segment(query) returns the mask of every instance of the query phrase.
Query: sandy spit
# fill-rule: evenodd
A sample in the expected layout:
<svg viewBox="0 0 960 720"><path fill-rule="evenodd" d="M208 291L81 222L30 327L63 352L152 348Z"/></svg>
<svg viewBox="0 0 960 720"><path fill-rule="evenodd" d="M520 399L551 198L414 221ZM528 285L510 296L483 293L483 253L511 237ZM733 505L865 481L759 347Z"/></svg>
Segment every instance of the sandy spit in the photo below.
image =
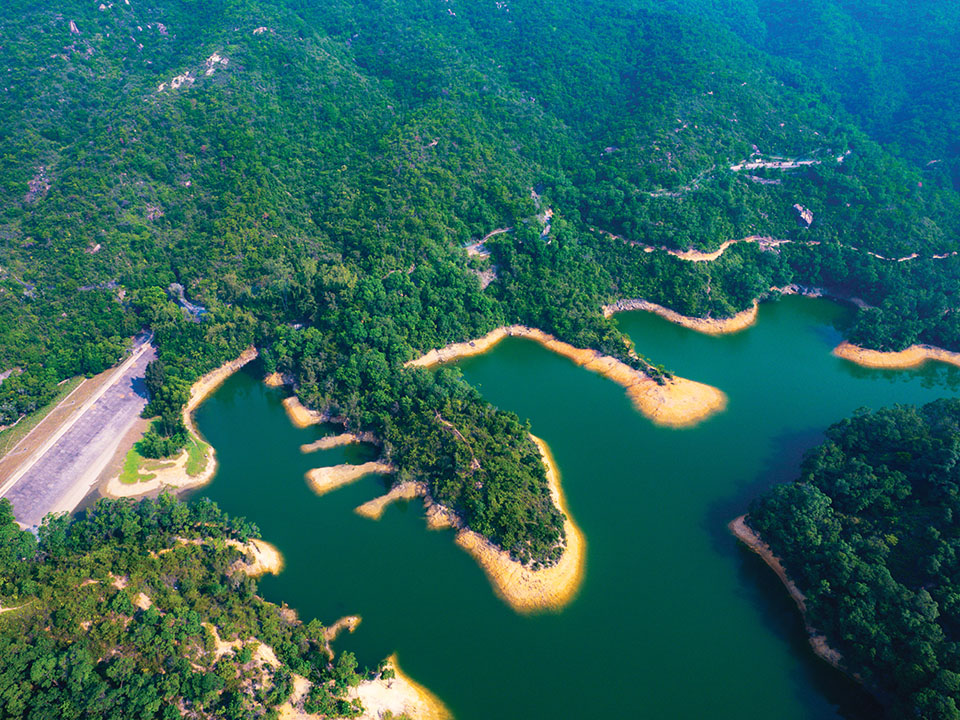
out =
<svg viewBox="0 0 960 720"><path fill-rule="evenodd" d="M360 716L360 720L380 720L388 710L395 715L407 715L414 720L450 720L453 716L440 699L423 686L410 678L400 669L395 654L386 659L396 675L390 680L379 679L365 681L349 692L349 696L359 697L365 709L364 714Z"/></svg>
<svg viewBox="0 0 960 720"><path fill-rule="evenodd" d="M758 301L754 299L753 306L729 318L703 318L686 316L660 305L639 298L622 300L602 308L605 316L609 317L616 313L627 311L640 310L654 313L671 322L699 332L711 335L720 335L738 332L751 326L756 322L758 310Z"/></svg>
<svg viewBox="0 0 960 720"><path fill-rule="evenodd" d="M206 460L204 469L196 475L191 476L185 471L188 455L186 449L167 466L154 471L155 477L148 481L131 484L120 483L118 475L109 479L100 491L103 496L111 498L144 496L168 488L180 490L202 486L209 482L215 472L217 464L214 448L209 447L206 452ZM218 387L230 376L258 357L258 350L251 345L237 358L202 376L191 387L190 396L182 412L183 421L192 437L199 440L201 436L193 420L193 414L197 407Z"/></svg>
<svg viewBox="0 0 960 720"><path fill-rule="evenodd" d="M575 597L582 584L585 572L586 546L584 535L572 519L563 494L558 471L547 444L538 438L531 436L540 451L545 466L552 500L563 516L566 536L566 547L558 563L551 567L534 571L511 559L508 553L495 546L478 533L464 528L457 533L456 543L474 557L483 569L499 597L517 612L526 613L549 610L557 611L569 604Z"/></svg>
<svg viewBox="0 0 960 720"><path fill-rule="evenodd" d="M949 351L929 345L913 345L901 351L895 352L884 352L862 348L847 342L843 342L832 351L834 355L865 367L874 368L901 369L914 368L929 360L960 366L960 353Z"/></svg>
<svg viewBox="0 0 960 720"><path fill-rule="evenodd" d="M508 553L494 545L481 535L467 528L457 515L431 498L426 483L411 481L400 484L387 493L356 508L355 512L371 519L379 519L387 506L396 500L423 497L428 527L432 529L457 529L456 543L470 554L478 562L490 581L496 594L517 612L528 613L561 609L573 600L582 583L585 570L585 540L582 532L571 518L562 489L559 473L549 448L543 440L531 435L540 452L545 467L552 500L563 516L566 539L566 547L558 563L550 568L532 570L513 560Z"/></svg>
<svg viewBox="0 0 960 720"><path fill-rule="evenodd" d="M339 619L324 630L324 638L328 644L335 640L344 629L352 634L362 621L361 615L349 615Z"/></svg>
<svg viewBox="0 0 960 720"><path fill-rule="evenodd" d="M396 471L394 466L389 463L377 460L357 465L344 464L333 466L310 469L306 474L307 479L312 489L319 495L323 495L338 488L356 481L365 475L374 474L390 474Z"/></svg>
<svg viewBox="0 0 960 720"><path fill-rule="evenodd" d="M373 434L368 432L360 433L351 433L347 432L337 435L327 436L319 439L314 442L300 445L300 449L302 453L308 453L316 451L329 449L345 445L364 442L365 443L377 443L377 438Z"/></svg>
<svg viewBox="0 0 960 720"><path fill-rule="evenodd" d="M408 500L418 497L426 497L430 494L425 483L416 481L408 481L395 486L386 494L369 501L355 508L354 512L369 519L380 520L387 506L398 500Z"/></svg>
<svg viewBox="0 0 960 720"><path fill-rule="evenodd" d="M246 553L250 559L237 567L251 577L257 577L267 574L278 575L283 570L284 564L283 556L277 548L271 544L259 539L252 539L246 543L228 539L224 542L229 546L234 547Z"/></svg>
<svg viewBox="0 0 960 720"><path fill-rule="evenodd" d="M452 715L440 699L427 689L407 676L398 666L395 654L385 660L396 676L389 680L380 678L364 681L348 691L347 699L359 698L365 710L358 720L382 720L388 712L396 716L405 715L414 720L452 720ZM294 689L290 699L279 707L279 717L283 720L324 720L327 716L304 713L301 708L312 684L304 677L293 674Z"/></svg>
<svg viewBox="0 0 960 720"><path fill-rule="evenodd" d="M779 578L796 604L804 620L808 634L811 647L819 657L837 669L844 671L841 654L829 645L825 636L815 630L806 619L806 610L805 597L793 581L788 576L779 559L775 556L770 548L753 529L746 524L746 516L742 515L729 523L728 527L732 534L763 559Z"/></svg>
<svg viewBox="0 0 960 720"><path fill-rule="evenodd" d="M723 392L711 386L677 377L661 386L643 373L610 356L606 356L594 350L576 348L540 330L520 325L500 327L477 340L454 344L430 351L419 358L407 362L406 366L427 367L486 352L507 336L523 337L536 341L548 349L570 359L577 364L610 379L624 387L636 408L656 424L671 427L686 427L694 425L726 407L727 398Z"/></svg>
<svg viewBox="0 0 960 720"><path fill-rule="evenodd" d="M292 423L299 428L303 428L322 423L325 421L323 414L305 407L295 395L282 400L282 404L288 415Z"/></svg>

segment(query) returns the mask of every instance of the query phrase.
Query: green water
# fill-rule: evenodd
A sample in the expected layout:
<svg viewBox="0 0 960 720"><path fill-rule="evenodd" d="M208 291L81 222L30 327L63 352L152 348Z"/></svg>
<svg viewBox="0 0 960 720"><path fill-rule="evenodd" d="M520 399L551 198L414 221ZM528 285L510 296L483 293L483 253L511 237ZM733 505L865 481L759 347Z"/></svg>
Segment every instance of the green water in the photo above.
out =
<svg viewBox="0 0 960 720"><path fill-rule="evenodd" d="M230 512L250 517L287 558L284 573L261 581L263 595L328 624L346 613L363 615L358 631L336 642L370 666L395 650L405 671L440 695L460 720L500 718L594 718L771 719L876 718L877 710L859 689L810 653L797 612L772 573L728 535L724 525L770 484L793 478L803 451L821 440L824 428L862 406L878 407L897 402L920 403L958 391L960 370L936 364L914 371L866 371L830 355L848 311L827 301L791 298L761 307L758 325L740 334L714 339L639 312L619 316L619 323L645 355L681 375L717 386L729 394L729 409L692 430L657 429L633 409L621 388L528 341L508 338L489 354L461 362L464 374L493 404L517 412L554 450L571 511L587 537L587 575L580 596L560 614L522 617L497 600L479 567L453 543L452 533L426 531L419 501L391 506L379 523L355 515L352 508L382 492L383 478L371 477L319 499L311 493L302 475L311 466L368 460L372 450L356 446L303 456L297 448L327 431L292 428L280 404L281 391L267 389L249 372L232 377L197 413L198 426L216 448L222 466L204 493Z"/></svg>

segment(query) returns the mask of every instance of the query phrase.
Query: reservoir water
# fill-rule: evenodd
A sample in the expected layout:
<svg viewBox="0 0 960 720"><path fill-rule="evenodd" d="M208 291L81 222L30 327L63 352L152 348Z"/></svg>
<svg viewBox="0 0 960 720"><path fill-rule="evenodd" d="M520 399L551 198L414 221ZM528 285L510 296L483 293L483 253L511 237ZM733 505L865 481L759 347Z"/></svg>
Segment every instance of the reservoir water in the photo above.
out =
<svg viewBox="0 0 960 720"><path fill-rule="evenodd" d="M590 718L804 720L877 718L878 710L857 686L815 657L809 649L799 615L772 572L728 535L725 525L771 484L794 479L803 452L820 441L824 428L859 408L922 402L958 393L960 369L932 363L911 371L865 370L830 355L850 310L824 300L788 298L761 306L757 325L731 337L706 337L642 312L619 315L618 322L644 356L685 377L717 386L729 395L728 410L690 430L659 429L634 410L621 388L524 339L507 339L488 354L460 362L465 377L495 405L516 412L554 450L570 509L587 539L587 575L579 596L561 613L520 617L496 598L478 565L453 543L452 531L427 531L420 501L392 505L379 523L354 515L353 508L383 492L383 478L371 477L320 498L311 493L303 476L310 467L371 459L376 450L360 446L303 455L298 446L330 431L322 428L294 429L280 405L284 392L266 388L251 371L232 376L197 412L198 428L217 449L220 468L213 482L200 492L231 513L249 517L287 559L283 574L261 580L261 592L268 600L290 604L305 622L315 616L328 625L346 613L362 615L360 628L335 643L371 667L394 651L405 672L440 696L459 720Z"/></svg>

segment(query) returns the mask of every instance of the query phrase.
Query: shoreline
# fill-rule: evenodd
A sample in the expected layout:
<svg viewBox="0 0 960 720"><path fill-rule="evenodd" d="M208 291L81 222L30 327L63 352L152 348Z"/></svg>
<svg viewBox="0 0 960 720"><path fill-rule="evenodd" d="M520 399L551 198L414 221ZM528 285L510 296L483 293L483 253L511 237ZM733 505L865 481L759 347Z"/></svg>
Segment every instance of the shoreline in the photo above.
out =
<svg viewBox="0 0 960 720"><path fill-rule="evenodd" d="M880 351L863 348L845 341L837 346L832 352L835 356L852 362L862 367L877 369L909 369L918 367L929 361L935 361L960 367L960 353L945 350L934 346L922 344L914 344L901 351Z"/></svg>
<svg viewBox="0 0 960 720"><path fill-rule="evenodd" d="M311 488L318 496L322 495L354 482L367 475L374 474L391 474L395 472L394 465L380 460L375 460L357 465L344 464L314 468L306 472L306 477Z"/></svg>
<svg viewBox="0 0 960 720"><path fill-rule="evenodd" d="M418 481L408 481L395 486L387 493L364 503L354 509L354 513L372 520L380 520L387 507L394 502L400 500L410 500L418 497L427 498L429 493L426 483Z"/></svg>
<svg viewBox="0 0 960 720"><path fill-rule="evenodd" d="M300 447L300 451L305 454L321 450L325 450L350 444L365 443L378 444L377 438L371 432L357 433L344 432L340 434L327 436L321 438L311 443L303 444Z"/></svg>
<svg viewBox="0 0 960 720"><path fill-rule="evenodd" d="M515 611L522 614L561 610L576 597L585 576L585 535L572 519L563 491L558 470L549 448L543 440L532 435L531 439L537 447L544 465L552 502L563 516L566 544L560 559L554 566L537 570L529 569L511 558L508 552L496 546L483 536L465 526L461 518L448 508L432 500L426 483L419 481L404 482L382 495L355 508L355 513L373 520L379 520L388 505L398 500L407 500L419 497L423 498L427 528L433 530L452 529L456 531L454 542L474 558L484 572L496 595Z"/></svg>
<svg viewBox="0 0 960 720"><path fill-rule="evenodd" d="M357 686L349 689L346 695L347 700L359 699L365 709L357 720L382 720L387 717L406 717L412 720L453 720L453 715L441 700L428 689L405 674L399 666L395 653L384 660L384 670L391 669L394 676L388 679L379 674L373 679L362 680ZM301 709L312 685L308 679L293 672L291 676L293 691L289 698L277 707L280 720L322 720L330 716L324 714L308 713ZM276 659L271 647L269 657Z"/></svg>
<svg viewBox="0 0 960 720"><path fill-rule="evenodd" d="M768 292L753 300L751 307L726 318L708 318L683 315L671 309L641 298L622 299L602 307L603 315L608 318L620 312L637 311L651 312L670 322L692 330L713 336L737 333L754 325L757 320L760 302L782 296L794 295L817 299L821 298L850 304L860 309L868 309L872 307L858 297L844 295L831 292L824 288L803 286L796 284L790 284L782 287L771 286Z"/></svg>
<svg viewBox="0 0 960 720"><path fill-rule="evenodd" d="M192 440L206 445L204 469L196 475L190 476L185 469L189 454L186 448L176 457L168 460L172 465L157 470L155 477L147 481L130 484L121 483L118 474L108 479L99 489L100 495L108 498L139 497L170 488L180 492L205 485L212 479L218 465L214 448L203 440L193 420L193 414L197 407L219 387L227 378L258 357L259 353L255 347L250 346L236 359L227 362L196 380L191 387L190 396L182 411L183 421ZM124 457L132 447L134 443L124 451Z"/></svg>
<svg viewBox="0 0 960 720"><path fill-rule="evenodd" d="M720 335L736 333L754 325L757 319L759 300L754 300L751 307L727 318L703 318L683 315L673 310L641 298L620 300L615 303L603 306L602 310L605 317L610 317L616 313L630 311L644 311L651 312L669 321L695 331L710 335Z"/></svg>
<svg viewBox="0 0 960 720"><path fill-rule="evenodd" d="M549 448L543 440L531 435L544 463L552 501L562 515L567 544L559 561L551 567L534 571L513 560L507 552L499 548L475 531L463 528L458 531L455 542L478 562L499 597L518 613L526 614L545 611L558 611L570 604L579 592L585 576L586 556L586 541L583 533L573 520L568 508L561 484L558 470Z"/></svg>
<svg viewBox="0 0 960 720"><path fill-rule="evenodd" d="M251 577L256 578L266 574L278 575L283 571L285 564L284 558L278 549L273 545L260 539L253 538L246 543L242 543L236 540L225 540L226 544L250 555L252 559L245 562L240 562L238 568Z"/></svg>
<svg viewBox="0 0 960 720"><path fill-rule="evenodd" d="M394 674L393 678L388 679L380 678L362 681L357 687L350 690L347 696L359 698L364 707L364 712L357 720L380 720L389 712L396 716L407 715L413 720L452 720L453 716L443 702L428 689L405 674L398 664L395 652L384 661Z"/></svg>
<svg viewBox="0 0 960 720"><path fill-rule="evenodd" d="M661 386L641 371L634 369L617 359L592 350L577 348L538 329L520 325L512 325L498 328L475 340L452 344L433 350L405 363L405 367L429 367L486 352L507 337L523 337L537 342L547 349L565 357L588 370L599 374L621 385L637 409L657 425L676 428L691 427L726 408L727 396L715 387L676 376Z"/></svg>
<svg viewBox="0 0 960 720"><path fill-rule="evenodd" d="M350 615L342 617L324 629L324 639L328 644L336 640L339 635L345 630L349 633L352 634L362 621L362 617L358 615Z"/></svg>
<svg viewBox="0 0 960 720"><path fill-rule="evenodd" d="M764 562L777 576L797 606L803 620L808 636L808 640L813 651L817 656L833 667L860 681L856 675L848 673L842 662L842 655L828 644L827 638L810 625L806 615L806 598L786 572L779 558L775 556L770 547L762 539L759 534L746 524L746 515L741 515L730 522L727 527L733 535L749 549L760 557Z"/></svg>

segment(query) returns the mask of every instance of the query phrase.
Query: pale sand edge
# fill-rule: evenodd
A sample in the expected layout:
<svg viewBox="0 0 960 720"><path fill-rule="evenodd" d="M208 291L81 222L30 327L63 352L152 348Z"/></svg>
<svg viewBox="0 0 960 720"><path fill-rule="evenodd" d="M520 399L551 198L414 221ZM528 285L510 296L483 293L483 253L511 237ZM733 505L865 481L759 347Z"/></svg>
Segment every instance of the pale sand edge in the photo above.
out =
<svg viewBox="0 0 960 720"><path fill-rule="evenodd" d="M355 508L354 512L371 520L380 520L386 508L395 501L402 500L408 500L418 497L427 497L428 489L425 483L418 481L407 481L394 486L388 493L366 502Z"/></svg>
<svg viewBox="0 0 960 720"><path fill-rule="evenodd" d="M746 515L742 515L729 522L728 528L732 534L753 552L758 555L780 580L795 603L804 621L811 647L816 655L836 669L847 672L842 663L842 655L828 644L827 638L810 625L806 616L805 596L787 574L780 560L776 557L767 543L763 541L759 534L746 524ZM851 674L855 679L860 680L856 675Z"/></svg>
<svg viewBox="0 0 960 720"><path fill-rule="evenodd" d="M543 440L532 435L531 439L537 446L544 464L552 501L564 518L566 546L559 562L550 568L531 570L512 559L508 553L494 545L480 534L465 527L461 519L450 510L433 500L425 483L417 481L403 482L387 493L355 508L355 512L370 519L379 520L388 505L400 499L424 498L427 523L430 529L457 529L455 542L475 559L484 571L496 594L514 610L523 613L561 609L573 600L582 584L585 571L585 539L583 533L572 519L563 492L558 469L548 446Z"/></svg>
<svg viewBox="0 0 960 720"><path fill-rule="evenodd" d="M901 351L892 351L886 352L862 348L851 343L844 341L833 350L834 355L864 367L880 369L907 369L919 366L928 361L937 361L960 367L960 353L949 351L933 346L915 344Z"/></svg>
<svg viewBox="0 0 960 720"><path fill-rule="evenodd" d="M582 585L585 573L586 557L586 542L583 533L573 520L566 503L557 467L548 446L543 440L531 435L544 463L552 501L563 516L566 545L559 561L554 566L538 570L532 570L513 560L507 552L495 546L480 534L466 528L460 528L455 539L457 545L469 553L480 565L498 596L518 613L531 613L541 611L558 611L573 601Z"/></svg>
<svg viewBox="0 0 960 720"><path fill-rule="evenodd" d="M755 324L758 312L758 300L754 300L751 307L728 318L705 318L686 316L668 308L640 298L621 300L612 304L603 306L602 310L605 317L609 317L617 313L637 310L651 312L669 321L687 328L709 335L719 335L737 333Z"/></svg>
<svg viewBox="0 0 960 720"><path fill-rule="evenodd" d="M388 711L395 715L406 715L415 720L452 720L453 716L441 700L428 689L405 674L397 662L396 654L391 654L384 662L394 671L394 678L388 680L380 677L374 680L364 680L357 687L349 689L347 699L359 698L365 710L358 720L381 720ZM293 674L294 691L290 698L278 708L280 720L321 720L328 716L306 713L299 709L311 686L310 682L301 676Z"/></svg>
<svg viewBox="0 0 960 720"><path fill-rule="evenodd" d="M395 472L395 468L392 464L378 460L357 465L343 464L339 465L315 468L307 471L306 477L312 490L318 495L323 495L336 489L352 483L369 474L391 474Z"/></svg>
<svg viewBox="0 0 960 720"><path fill-rule="evenodd" d="M360 615L349 615L340 618L331 625L324 629L324 638L327 643L335 641L342 631L345 630L352 634L363 620Z"/></svg>
<svg viewBox="0 0 960 720"><path fill-rule="evenodd" d="M624 387L636 408L656 424L676 428L692 426L726 408L727 396L717 388L676 376L662 386L643 373L610 356L603 355L597 351L577 348L538 329L520 325L500 327L475 340L454 344L427 352L422 356L404 363L408 367L427 367L486 352L506 337L510 336L530 339L584 367L609 379Z"/></svg>
<svg viewBox="0 0 960 720"><path fill-rule="evenodd" d="M208 446L206 453L206 461L204 469L195 476L188 475L185 469L188 453L184 450L174 459L171 467L161 469L155 472L156 477L148 481L131 484L125 484L120 482L118 473L101 486L100 494L107 498L140 497L167 488L171 488L180 491L205 485L212 479L217 467L216 453L212 446ZM199 442L204 442L193 420L193 412L204 400L230 376L258 357L258 350L251 345L237 358L228 362L199 378L191 387L190 396L182 411L183 422L192 438ZM123 452L125 456L130 447Z"/></svg>
<svg viewBox="0 0 960 720"><path fill-rule="evenodd" d="M360 443L365 443L378 444L378 440L375 435L369 432L357 433L345 432L340 434L327 436L320 438L314 442L300 445L300 452L307 453L334 448L345 445Z"/></svg>
<svg viewBox="0 0 960 720"><path fill-rule="evenodd" d="M225 541L226 544L248 554L252 559L240 564L240 568L243 572L252 577L257 577L267 574L277 575L281 573L285 564L283 556L275 546L263 540L254 538L245 543L235 540L229 539Z"/></svg>
<svg viewBox="0 0 960 720"><path fill-rule="evenodd" d="M291 379L278 372L274 372L265 376L263 380L264 384L268 387L280 387L292 384Z"/></svg>
<svg viewBox="0 0 960 720"><path fill-rule="evenodd" d="M261 539L253 538L245 542L233 539L223 539L223 543L248 555L250 559L238 561L234 567L252 577L258 577L265 574L279 574L283 570L285 563L283 556L275 546ZM152 556L162 555L174 550L177 545L202 545L211 540L216 540L211 538L203 539L199 538L189 539L177 536L175 545L160 550L155 553L151 552Z"/></svg>
<svg viewBox="0 0 960 720"><path fill-rule="evenodd" d="M365 709L364 714L360 716L360 720L379 720L388 710L395 715L405 714L416 720L452 720L452 714L442 701L428 689L405 674L398 664L395 652L387 658L386 662L394 672L394 678L387 680L381 678L361 682L359 686L350 690L349 694L360 699Z"/></svg>
<svg viewBox="0 0 960 720"><path fill-rule="evenodd" d="M327 419L324 414L307 408L302 404L297 396L293 395L283 400L282 404L290 420L295 427L300 428L305 428L314 425L324 423Z"/></svg>

